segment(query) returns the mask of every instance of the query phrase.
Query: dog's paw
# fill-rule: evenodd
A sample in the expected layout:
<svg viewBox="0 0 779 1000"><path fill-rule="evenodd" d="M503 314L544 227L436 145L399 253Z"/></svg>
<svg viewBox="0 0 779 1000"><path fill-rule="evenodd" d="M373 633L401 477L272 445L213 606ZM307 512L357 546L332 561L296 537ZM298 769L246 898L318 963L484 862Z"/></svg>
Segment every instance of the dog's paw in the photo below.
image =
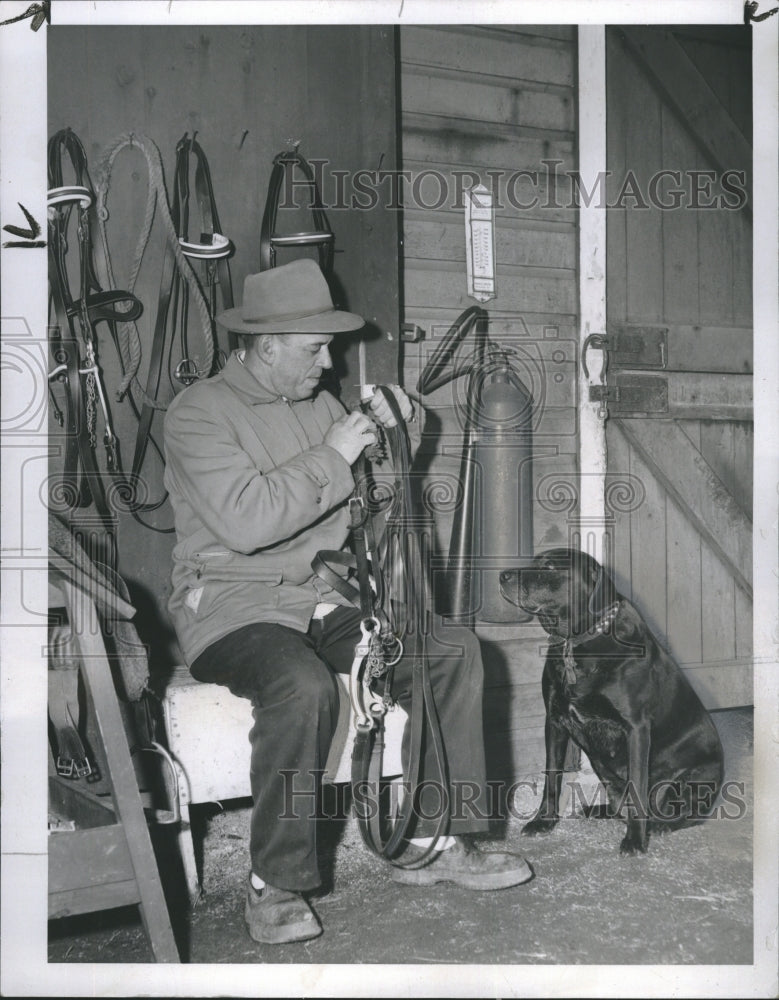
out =
<svg viewBox="0 0 779 1000"><path fill-rule="evenodd" d="M654 836L666 836L679 826L679 821L678 820L673 824L668 822L658 821L651 821L647 824L649 833Z"/></svg>
<svg viewBox="0 0 779 1000"><path fill-rule="evenodd" d="M520 833L525 836L535 836L547 834L551 832L557 824L558 820L557 818L536 817L524 826Z"/></svg>
<svg viewBox="0 0 779 1000"><path fill-rule="evenodd" d="M620 853L624 855L634 855L638 853L646 853L647 847L648 845L646 841L643 844L629 834L623 838L623 839L620 845Z"/></svg>

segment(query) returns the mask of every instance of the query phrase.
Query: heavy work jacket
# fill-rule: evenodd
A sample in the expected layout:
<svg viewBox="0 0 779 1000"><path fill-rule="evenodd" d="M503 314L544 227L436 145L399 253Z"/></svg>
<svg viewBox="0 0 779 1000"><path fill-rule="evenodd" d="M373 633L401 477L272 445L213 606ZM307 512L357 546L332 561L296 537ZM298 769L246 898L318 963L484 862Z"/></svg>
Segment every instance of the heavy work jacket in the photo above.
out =
<svg viewBox="0 0 779 1000"><path fill-rule="evenodd" d="M339 452L322 442L330 426L346 412L341 403L325 390L311 399L290 402L262 386L240 361L241 352L234 352L221 372L184 390L171 404L165 416L165 482L174 511L177 542L173 552L172 593L167 605L185 658L189 664L214 641L247 624L269 621L305 631L318 602L345 603L343 598L312 573L311 563L319 550L344 548L350 530L346 500L354 490L353 470Z"/></svg>

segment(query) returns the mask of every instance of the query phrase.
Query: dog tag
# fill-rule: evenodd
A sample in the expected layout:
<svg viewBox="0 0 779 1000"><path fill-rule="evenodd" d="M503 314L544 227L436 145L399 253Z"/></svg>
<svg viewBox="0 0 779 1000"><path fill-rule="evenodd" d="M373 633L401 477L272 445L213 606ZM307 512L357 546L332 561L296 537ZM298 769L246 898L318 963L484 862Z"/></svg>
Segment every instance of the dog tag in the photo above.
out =
<svg viewBox="0 0 779 1000"><path fill-rule="evenodd" d="M570 686L575 686L577 679L575 667L575 661L572 650L570 639L565 641L563 648L563 661L565 670L564 675L566 684Z"/></svg>

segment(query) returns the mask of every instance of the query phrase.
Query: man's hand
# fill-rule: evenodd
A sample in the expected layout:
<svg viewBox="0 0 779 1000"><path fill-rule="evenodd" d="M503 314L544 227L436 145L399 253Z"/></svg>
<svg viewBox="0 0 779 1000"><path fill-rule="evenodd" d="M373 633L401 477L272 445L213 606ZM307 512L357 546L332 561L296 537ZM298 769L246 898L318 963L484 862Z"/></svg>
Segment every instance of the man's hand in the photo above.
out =
<svg viewBox="0 0 779 1000"><path fill-rule="evenodd" d="M336 421L329 429L324 439L324 443L335 449L350 465L354 463L365 447L376 443L377 439L373 423L366 415L356 410Z"/></svg>
<svg viewBox="0 0 779 1000"><path fill-rule="evenodd" d="M376 392L370 402L370 408L379 423L388 428L396 425L396 421L389 404L382 393ZM413 407L407 395L399 385L393 384L388 387L396 398L403 420L407 421L413 414Z"/></svg>

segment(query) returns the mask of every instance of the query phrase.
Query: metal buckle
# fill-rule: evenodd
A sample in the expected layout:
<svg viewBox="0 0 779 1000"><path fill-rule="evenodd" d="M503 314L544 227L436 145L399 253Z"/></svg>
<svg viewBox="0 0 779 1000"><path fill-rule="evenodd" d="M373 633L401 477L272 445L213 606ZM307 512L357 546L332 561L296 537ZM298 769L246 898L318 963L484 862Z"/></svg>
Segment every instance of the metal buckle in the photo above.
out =
<svg viewBox="0 0 779 1000"><path fill-rule="evenodd" d="M368 514L365 504L362 497L358 495L350 497L348 503L350 520L352 528L360 528L365 524Z"/></svg>
<svg viewBox="0 0 779 1000"><path fill-rule="evenodd" d="M67 778L72 778L74 771L74 761L69 758L64 758L58 755L56 763L56 770L58 775Z"/></svg>
<svg viewBox="0 0 779 1000"><path fill-rule="evenodd" d="M89 761L87 758L83 758L82 762L75 765L75 773L77 778L88 777L92 775L93 771Z"/></svg>

